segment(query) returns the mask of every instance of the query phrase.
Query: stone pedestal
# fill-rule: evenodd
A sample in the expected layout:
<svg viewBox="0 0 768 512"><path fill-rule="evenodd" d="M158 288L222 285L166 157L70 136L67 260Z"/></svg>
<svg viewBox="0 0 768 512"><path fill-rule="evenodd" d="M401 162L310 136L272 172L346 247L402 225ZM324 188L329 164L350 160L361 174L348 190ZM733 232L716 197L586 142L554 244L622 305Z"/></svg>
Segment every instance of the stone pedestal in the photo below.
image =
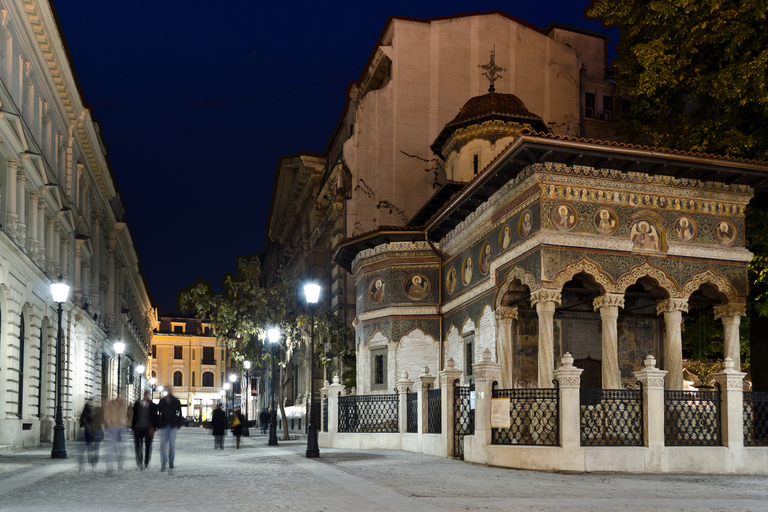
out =
<svg viewBox="0 0 768 512"><path fill-rule="evenodd" d="M403 372L395 385L398 392L399 404L398 410L399 424L399 431L401 434L407 432L407 394L413 389L414 382L409 380L408 372Z"/></svg>
<svg viewBox="0 0 768 512"><path fill-rule="evenodd" d="M580 445L580 379L583 369L573 366L573 358L569 352L562 356L562 366L554 371L554 376L559 382L559 416L560 442L563 449L578 449Z"/></svg>
<svg viewBox="0 0 768 512"><path fill-rule="evenodd" d="M453 456L454 435L454 427L453 423L454 413L454 382L461 377L462 371L455 368L455 361L450 357L446 362L445 370L440 372L441 400L441 428L445 451L446 456Z"/></svg>
<svg viewBox="0 0 768 512"><path fill-rule="evenodd" d="M734 367L734 362L727 356L723 363L723 370L712 375L713 380L719 385L721 393L721 433L723 446L733 449L742 450L744 441L743 422L743 381L746 374L738 371Z"/></svg>
<svg viewBox="0 0 768 512"><path fill-rule="evenodd" d="M482 355L482 361L478 363L473 364L473 371L475 382L475 423L474 448L482 450L492 442L491 412L493 386L494 382L498 383L501 378L501 365L492 361L490 350L486 348Z"/></svg>
<svg viewBox="0 0 768 512"><path fill-rule="evenodd" d="M338 396L343 395L344 387L340 382L338 375L333 375L332 384L328 388L328 395L329 399L328 408L328 432L332 435L338 433L338 414L339 410L338 401Z"/></svg>
<svg viewBox="0 0 768 512"><path fill-rule="evenodd" d="M645 360L643 369L634 373L635 378L641 383L643 392L643 426L644 444L653 451L660 453L664 445L664 379L668 372L655 367L656 361L652 355L648 355Z"/></svg>
<svg viewBox="0 0 768 512"><path fill-rule="evenodd" d="M429 389L434 389L434 386L436 378L429 374L429 367L425 365L422 370L422 372L416 380L414 384L415 391L418 393L418 398L419 402L418 407L418 412L419 416L418 423L418 433L423 434L428 433L428 393Z"/></svg>

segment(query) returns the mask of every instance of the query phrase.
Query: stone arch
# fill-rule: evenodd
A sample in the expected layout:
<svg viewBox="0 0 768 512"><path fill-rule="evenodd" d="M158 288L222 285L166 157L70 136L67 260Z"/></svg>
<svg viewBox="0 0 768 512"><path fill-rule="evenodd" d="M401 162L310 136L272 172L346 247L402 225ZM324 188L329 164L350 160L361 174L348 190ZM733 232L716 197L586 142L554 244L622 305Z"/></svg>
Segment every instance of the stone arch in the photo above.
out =
<svg viewBox="0 0 768 512"><path fill-rule="evenodd" d="M429 366L433 365L438 355L438 348L436 345L434 337L418 327L414 327L400 338L396 352L397 362L397 372L398 376L403 372L407 372L409 376L409 380L413 381L420 373L425 365Z"/></svg>
<svg viewBox="0 0 768 512"><path fill-rule="evenodd" d="M615 285L610 275L603 271L598 263L585 256L583 258L575 262L569 264L554 277L549 288L561 290L565 284L573 279L577 274L584 273L593 278L595 283L600 286L604 293L612 291Z"/></svg>
<svg viewBox="0 0 768 512"><path fill-rule="evenodd" d="M624 294L627 288L636 283L642 278L647 276L651 278L657 283L659 287L665 290L670 297L679 297L680 293L679 287L673 278L663 269L652 264L649 260L631 268L630 271L624 274L618 279L614 288L615 293Z"/></svg>
<svg viewBox="0 0 768 512"><path fill-rule="evenodd" d="M514 281L516 280L529 288L529 291L533 291L541 287L532 273L520 267L515 265L507 272L501 284L497 288L496 293L494 297L492 310L503 304L501 303L502 299L504 295L510 288Z"/></svg>
<svg viewBox="0 0 768 512"><path fill-rule="evenodd" d="M680 292L680 297L687 299L696 291L700 288L702 284L708 283L714 286L718 291L727 297L728 302L733 302L738 296L735 288L726 277L710 268L707 268L706 270L695 273L689 280L684 283Z"/></svg>

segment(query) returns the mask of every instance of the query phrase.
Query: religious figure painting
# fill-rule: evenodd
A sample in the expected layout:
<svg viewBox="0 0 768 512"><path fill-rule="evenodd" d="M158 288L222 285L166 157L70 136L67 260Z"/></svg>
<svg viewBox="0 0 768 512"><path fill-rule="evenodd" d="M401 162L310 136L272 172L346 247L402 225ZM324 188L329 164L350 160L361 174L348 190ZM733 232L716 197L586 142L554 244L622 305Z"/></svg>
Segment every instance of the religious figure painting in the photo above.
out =
<svg viewBox="0 0 768 512"><path fill-rule="evenodd" d="M651 197L648 195L644 195L643 200L643 205L646 206L651 206Z"/></svg>
<svg viewBox="0 0 768 512"><path fill-rule="evenodd" d="M683 200L683 204L681 204L681 202L679 198L675 198L673 202L673 208L677 211L681 210L684 206L684 201L686 200Z"/></svg>
<svg viewBox="0 0 768 512"><path fill-rule="evenodd" d="M633 193L629 195L629 197L628 201L630 206L637 206L636 199L636 197L634 193Z"/></svg>
<svg viewBox="0 0 768 512"><path fill-rule="evenodd" d="M719 244L730 246L735 242L737 232L734 224L727 220L720 220L715 227L715 236Z"/></svg>
<svg viewBox="0 0 768 512"><path fill-rule="evenodd" d="M481 274L485 275L489 272L490 268L491 258L492 260L491 251L491 247L490 243L486 243L482 246L479 258L479 270Z"/></svg>
<svg viewBox="0 0 768 512"><path fill-rule="evenodd" d="M702 209L703 213L710 213L710 203L708 202L704 202L702 206Z"/></svg>
<svg viewBox="0 0 768 512"><path fill-rule="evenodd" d="M660 234L657 228L652 222L645 220L639 220L633 224L630 230L630 237L633 243L634 250L651 251L659 251L661 246Z"/></svg>
<svg viewBox="0 0 768 512"><path fill-rule="evenodd" d="M694 221L689 217L684 215L677 218L674 224L674 229L675 233L680 240L684 242L689 242L695 238L697 231L697 227Z"/></svg>
<svg viewBox="0 0 768 512"><path fill-rule="evenodd" d="M430 282L427 277L422 274L413 274L406 278L404 282L403 289L407 297L413 300L421 300L427 295L430 289Z"/></svg>
<svg viewBox="0 0 768 512"><path fill-rule="evenodd" d="M446 278L446 290L449 295L451 295L454 293L456 285L456 276L457 272L455 266L452 266L448 272Z"/></svg>
<svg viewBox="0 0 768 512"><path fill-rule="evenodd" d="M531 231L532 227L532 214L530 210L525 210L521 215L519 223L519 232L520 236L524 238L528 236Z"/></svg>
<svg viewBox="0 0 768 512"><path fill-rule="evenodd" d="M565 198L569 200L573 199L573 191L571 187L566 187L565 192Z"/></svg>
<svg viewBox="0 0 768 512"><path fill-rule="evenodd" d="M372 303L377 304L383 300L385 288L385 282L380 278L376 278L370 283L368 292L369 296L369 299Z"/></svg>
<svg viewBox="0 0 768 512"><path fill-rule="evenodd" d="M577 218L576 213L570 205L560 204L555 207L552 211L552 221L557 229L565 231L571 230L575 226Z"/></svg>
<svg viewBox="0 0 768 512"><path fill-rule="evenodd" d="M548 188L548 196L551 198L555 198L557 195L556 188L554 185L550 185Z"/></svg>
<svg viewBox="0 0 768 512"><path fill-rule="evenodd" d="M605 202L606 198L606 195L604 191L600 190L599 189L596 195L597 201L601 203Z"/></svg>
<svg viewBox="0 0 768 512"><path fill-rule="evenodd" d="M612 195L612 202L617 204L621 202L621 196L619 192L614 192Z"/></svg>
<svg viewBox="0 0 768 512"><path fill-rule="evenodd" d="M463 261L462 268L462 281L464 285L468 285L471 281L473 272L472 264L472 260L471 256L466 256Z"/></svg>
<svg viewBox="0 0 768 512"><path fill-rule="evenodd" d="M610 208L600 208L596 213L594 219L595 226L597 230L604 234L609 234L614 232L618 227L617 216Z"/></svg>
<svg viewBox="0 0 768 512"><path fill-rule="evenodd" d="M506 225L500 230L499 237L499 245L500 249L505 250L510 246L511 240L511 231L510 226Z"/></svg>
<svg viewBox="0 0 768 512"><path fill-rule="evenodd" d="M660 208L666 208L667 206L667 201L666 197L661 196L663 197L659 197L658 204Z"/></svg>
<svg viewBox="0 0 768 512"><path fill-rule="evenodd" d="M589 191L586 189L582 189L581 192L581 200L584 201L588 201L589 199Z"/></svg>

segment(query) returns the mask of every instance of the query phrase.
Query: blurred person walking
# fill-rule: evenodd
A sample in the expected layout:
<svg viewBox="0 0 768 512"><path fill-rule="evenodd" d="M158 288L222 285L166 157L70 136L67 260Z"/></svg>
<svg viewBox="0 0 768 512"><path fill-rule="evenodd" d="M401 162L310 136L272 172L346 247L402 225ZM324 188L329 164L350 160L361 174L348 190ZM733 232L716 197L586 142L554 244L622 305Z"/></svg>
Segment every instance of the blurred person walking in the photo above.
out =
<svg viewBox="0 0 768 512"><path fill-rule="evenodd" d="M259 421L262 432L262 434L266 434L267 432L268 425L270 420L270 413L266 410L268 409L263 409L259 416Z"/></svg>
<svg viewBox="0 0 768 512"><path fill-rule="evenodd" d="M232 432L236 439L236 448L239 449L240 445L240 441L243 431L245 421L241 413L241 407L236 407L233 413L232 420Z"/></svg>
<svg viewBox="0 0 768 512"><path fill-rule="evenodd" d="M121 470L123 466L122 433L126 425L127 405L123 400L118 390L116 398L107 403L104 412L104 421L109 442L106 461L108 474L112 474L114 460L116 460L118 469Z"/></svg>
<svg viewBox="0 0 768 512"><path fill-rule="evenodd" d="M134 434L135 453L137 466L142 470L148 467L148 463L150 459L151 449L154 434L159 422L157 407L149 398L149 391L144 390L143 399L138 400L134 403L131 427ZM144 446L144 454L142 459L142 443Z"/></svg>
<svg viewBox="0 0 768 512"><path fill-rule="evenodd" d="M91 401L89 398L85 404L80 416L79 425L83 430L83 436L84 444L79 459L79 471L82 471L87 457L88 463L93 467L93 460L92 451L95 444L94 435L94 411L91 405Z"/></svg>
<svg viewBox="0 0 768 512"><path fill-rule="evenodd" d="M212 422L211 420L212 433L214 437L214 449L219 449L223 450L224 444L224 438L227 422L226 416L222 408L221 403L218 403L212 414Z"/></svg>
<svg viewBox="0 0 768 512"><path fill-rule="evenodd" d="M170 469L174 469L175 449L175 444L177 432L183 421L180 402L172 393L172 389L169 385L167 388L167 393L160 401L158 405L159 419L159 426L161 443L160 447L161 451L161 471L166 471L166 463Z"/></svg>

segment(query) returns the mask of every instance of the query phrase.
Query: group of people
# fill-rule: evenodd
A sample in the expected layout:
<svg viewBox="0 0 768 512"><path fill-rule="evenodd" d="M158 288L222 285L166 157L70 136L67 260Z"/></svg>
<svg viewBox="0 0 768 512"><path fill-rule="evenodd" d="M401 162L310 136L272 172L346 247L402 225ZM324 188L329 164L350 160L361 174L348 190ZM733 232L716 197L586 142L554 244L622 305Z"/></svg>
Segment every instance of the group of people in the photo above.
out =
<svg viewBox="0 0 768 512"><path fill-rule="evenodd" d="M161 470L174 469L176 433L183 423L180 401L173 395L170 388L167 393L157 405L150 400L149 391L144 391L142 398L136 401L130 410L118 391L116 398L108 402L104 408L92 406L91 401L87 402L80 417L80 425L84 433L85 449L80 460L81 470L85 462L86 454L88 463L94 468L99 461L99 442L106 437L108 444L106 454L107 474L112 473L115 463L120 470L123 466L122 436L128 424L133 431L136 461L139 470L147 469L150 459L152 442L156 431L160 432Z"/></svg>
<svg viewBox="0 0 768 512"><path fill-rule="evenodd" d="M223 450L224 446L224 437L228 422L224 411L220 402L212 413L211 426L214 439L214 448ZM240 442L246 422L242 415L240 407L235 407L231 419L231 429L236 441L236 449L240 449Z"/></svg>

